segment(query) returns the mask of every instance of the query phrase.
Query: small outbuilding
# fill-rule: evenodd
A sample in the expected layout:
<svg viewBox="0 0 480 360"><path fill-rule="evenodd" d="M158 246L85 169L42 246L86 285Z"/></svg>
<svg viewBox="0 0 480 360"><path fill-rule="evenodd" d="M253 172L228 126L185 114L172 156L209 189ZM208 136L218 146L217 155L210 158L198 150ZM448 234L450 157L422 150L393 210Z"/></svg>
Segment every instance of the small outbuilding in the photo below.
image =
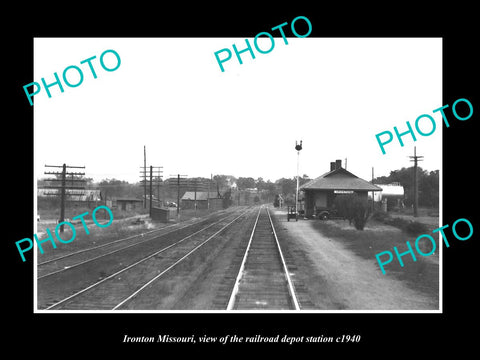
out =
<svg viewBox="0 0 480 360"><path fill-rule="evenodd" d="M181 209L206 209L217 210L222 208L222 204L223 199L220 198L217 192L208 192L196 191L198 192L190 191L186 191L181 200Z"/></svg>
<svg viewBox="0 0 480 360"><path fill-rule="evenodd" d="M143 201L142 199L130 198L117 198L115 201L118 208L123 211L129 211L142 208L143 206Z"/></svg>
<svg viewBox="0 0 480 360"><path fill-rule="evenodd" d="M152 220L161 222L168 223L170 219L170 212L169 208L164 208L152 207L150 216Z"/></svg>
<svg viewBox="0 0 480 360"><path fill-rule="evenodd" d="M374 185L360 178L343 168L340 159L330 163L330 171L302 185L300 188L304 195L305 217L311 217L324 210L328 210L332 208L336 197L343 194L351 194L356 193L367 201L368 197L368 192L372 192L383 191L380 187Z"/></svg>

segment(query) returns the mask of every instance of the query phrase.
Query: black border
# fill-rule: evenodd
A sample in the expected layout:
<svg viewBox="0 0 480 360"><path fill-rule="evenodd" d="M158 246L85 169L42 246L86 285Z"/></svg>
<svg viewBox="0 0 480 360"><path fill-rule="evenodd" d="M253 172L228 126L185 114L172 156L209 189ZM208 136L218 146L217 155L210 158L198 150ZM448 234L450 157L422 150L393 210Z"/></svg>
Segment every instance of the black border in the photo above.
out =
<svg viewBox="0 0 480 360"><path fill-rule="evenodd" d="M68 345L76 355L99 347L108 351L180 349L198 351L205 349L237 352L241 348L254 351L259 345L126 344L121 342L125 333L134 336L165 334L176 335L216 335L235 334L242 336L288 334L292 336L359 334L363 337L360 344L286 345L262 346L284 352L296 352L301 349L334 352L367 350L372 355L388 356L399 352L408 356L422 352L432 355L444 347L461 346L464 351L474 345L474 334L469 320L475 311L475 258L478 248L478 215L473 211L476 194L476 172L475 129L480 109L478 101L478 39L474 35L474 8L457 3L450 8L422 9L399 3L394 9L382 9L371 6L342 4L336 10L316 5L303 10L277 4L264 11L243 3L229 7L225 4L210 10L203 5L196 9L186 5L179 11L140 3L132 6L112 4L102 11L97 5L85 5L85 9L28 8L13 14L14 34L8 42L8 78L6 107L5 134L13 134L13 141L4 140L6 167L15 176L8 176L5 204L9 210L6 236L2 244L7 267L4 271L8 279L5 312L9 316L7 346L19 350L24 344L39 352L49 346L54 347ZM443 128L443 224L451 224L459 218L467 218L474 224L474 236L467 242L451 241L451 248L444 248L443 287L444 314L436 314L232 314L33 314L33 256L22 263L13 242L32 235L33 203L33 109L26 100L22 86L33 81L33 37L231 37L249 38L300 15L308 17L313 26L312 37L443 37L443 104L451 104L459 98L467 98L474 106L474 116L466 122L451 120L451 128ZM387 352L380 351L384 346L391 349ZM446 115L453 119L450 108Z"/></svg>

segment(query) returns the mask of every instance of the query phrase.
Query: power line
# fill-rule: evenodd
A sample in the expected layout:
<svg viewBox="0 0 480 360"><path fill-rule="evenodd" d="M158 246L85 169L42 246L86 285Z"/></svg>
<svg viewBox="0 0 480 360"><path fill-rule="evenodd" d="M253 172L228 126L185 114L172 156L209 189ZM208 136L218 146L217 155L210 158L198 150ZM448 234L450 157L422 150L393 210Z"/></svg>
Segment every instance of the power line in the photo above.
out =
<svg viewBox="0 0 480 360"><path fill-rule="evenodd" d="M176 175L177 177L177 218L179 217L179 213L180 195L180 180L182 177L186 177L187 175L178 174ZM169 175L172 176L176 176L174 175Z"/></svg>
<svg viewBox="0 0 480 360"><path fill-rule="evenodd" d="M85 186L73 186L73 182L84 182L87 180L81 179L73 179L73 176L82 176L86 174L82 172L67 172L66 169L69 168L81 168L85 169L85 166L72 166L64 164L62 165L45 165L45 167L54 168L62 168L62 172L53 172L45 171L44 173L48 175L60 175L62 179L46 179L46 181L61 181L61 185L57 186L50 185L48 186L44 186L44 188L53 189L59 189L60 191L61 204L60 209L60 223L64 223L65 214L65 205L67 193L66 189L71 190L85 190ZM68 186L66 182L66 178L67 174L72 176L72 185ZM60 225L60 233L63 233L64 229L64 224ZM69 192L68 195L74 195ZM47 193L48 195L52 195L52 193ZM55 195L58 196L58 193Z"/></svg>
<svg viewBox="0 0 480 360"><path fill-rule="evenodd" d="M417 167L418 161L423 161L423 156L417 156L416 153L416 145L414 148L414 154L413 156L409 156L411 160L409 160L414 162L414 172L413 176L414 180L413 179L414 185L414 217L418 217L418 184Z"/></svg>
<svg viewBox="0 0 480 360"><path fill-rule="evenodd" d="M148 181L149 182L150 196L149 211L151 216L152 203L153 199L153 193L152 188L154 179L153 175L155 172L155 179L157 187L157 200L160 201L160 185L162 181L163 167L164 166L154 166L150 165L149 174L149 180L147 180L145 171L140 171L141 175L139 176L145 178L139 182L144 184L144 188L146 188L147 182ZM145 203L146 201L146 193L145 195Z"/></svg>

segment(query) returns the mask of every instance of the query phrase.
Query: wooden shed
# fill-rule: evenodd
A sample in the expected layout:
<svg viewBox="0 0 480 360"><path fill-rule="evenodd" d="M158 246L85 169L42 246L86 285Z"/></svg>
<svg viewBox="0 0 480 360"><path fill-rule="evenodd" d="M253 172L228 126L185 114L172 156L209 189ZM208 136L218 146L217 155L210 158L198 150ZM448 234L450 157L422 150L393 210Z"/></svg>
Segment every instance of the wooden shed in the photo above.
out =
<svg viewBox="0 0 480 360"><path fill-rule="evenodd" d="M116 201L116 206L123 211L129 211L142 208L143 206L143 201L142 199L130 198L118 198L114 201Z"/></svg>
<svg viewBox="0 0 480 360"><path fill-rule="evenodd" d="M217 192L208 192L196 191L198 192L191 191L187 191L181 199L181 203L180 207L183 209L195 209L195 205L197 209L206 209L208 208L216 210L222 208L222 201L224 200L219 197Z"/></svg>

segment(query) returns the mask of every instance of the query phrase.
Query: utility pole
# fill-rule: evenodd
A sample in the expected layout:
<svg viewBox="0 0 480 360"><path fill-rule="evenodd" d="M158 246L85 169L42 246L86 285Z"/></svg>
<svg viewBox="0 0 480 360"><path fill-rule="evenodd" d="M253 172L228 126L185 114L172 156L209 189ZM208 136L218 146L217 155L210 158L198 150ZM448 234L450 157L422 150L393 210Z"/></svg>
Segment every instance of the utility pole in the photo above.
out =
<svg viewBox="0 0 480 360"><path fill-rule="evenodd" d="M147 171L140 171L140 175L144 180L143 179L144 185L144 189L146 189L147 185L147 181L151 182L150 183L149 186L150 200L149 207L149 212L151 216L151 211L153 199L153 188L152 190L153 182L153 174L154 172L156 176L157 186L158 200L159 202L160 194L160 183L163 171L162 172L163 167L161 166L151 166L150 164L150 169L149 171L150 175L148 181L147 179ZM144 194L145 203L144 201L145 207L143 208L146 208L147 195L146 191Z"/></svg>
<svg viewBox="0 0 480 360"><path fill-rule="evenodd" d="M197 179L195 179L194 182L194 211L196 217L197 209Z"/></svg>
<svg viewBox="0 0 480 360"><path fill-rule="evenodd" d="M177 178L177 185L176 183L177 189L177 218L179 218L179 213L180 195L180 179L185 177L188 175L184 175L178 174L176 175L170 175L172 178L172 176L176 176Z"/></svg>
<svg viewBox="0 0 480 360"><path fill-rule="evenodd" d="M374 212L375 208L375 193L376 192L372 191L372 213ZM372 167L372 180L371 182L373 186L374 183L374 167Z"/></svg>
<svg viewBox="0 0 480 360"><path fill-rule="evenodd" d="M160 206L160 184L162 180L163 168L163 166L151 166L153 173L154 173L157 187L157 201L159 208ZM153 179L152 176L150 180L152 183Z"/></svg>
<svg viewBox="0 0 480 360"><path fill-rule="evenodd" d="M66 169L69 168L78 168L85 169L85 166L69 166L65 164L61 165L45 165L45 167L50 168L62 168L62 172L49 172L45 171L44 174L51 175L60 175L60 179L47 179L47 181L60 181L62 185L58 186L44 186L44 188L48 188L55 189L59 190L60 196L60 216L59 223L65 222L65 206L67 193L66 189L72 190L76 189L81 190L85 190L85 186L74 186L73 184L76 182L85 182L85 179L73 179L74 175L82 176L86 174L82 172L67 172ZM71 175L71 185L67 186L66 179L67 175ZM69 192L68 195L84 195L84 193L77 193ZM46 193L46 195L54 195L58 196L58 192L54 192L50 193ZM63 223L60 227L60 232L63 233L64 229Z"/></svg>
<svg viewBox="0 0 480 360"><path fill-rule="evenodd" d="M161 176L160 174L157 174L156 180L157 182L157 198L158 206L160 209L161 205L160 198L161 198L160 194L160 190Z"/></svg>
<svg viewBox="0 0 480 360"><path fill-rule="evenodd" d="M409 156L411 160L409 160L414 162L414 172L413 176L414 188L414 217L418 217L418 184L417 165L418 161L423 161L423 156L417 156L416 153L416 145L414 148L414 156Z"/></svg>
<svg viewBox="0 0 480 360"><path fill-rule="evenodd" d="M61 201L60 222L63 222L65 218L65 200L66 188L65 190L66 182L66 164L63 164L62 167L61 187L60 191L62 192L60 193ZM64 230L64 225L61 225L60 230L62 234Z"/></svg>
<svg viewBox="0 0 480 360"><path fill-rule="evenodd" d="M214 174L211 174L210 181L208 185L208 189L207 202L207 210L210 210L210 196L211 186L213 175Z"/></svg>
<svg viewBox="0 0 480 360"><path fill-rule="evenodd" d="M150 187L149 185L150 194L149 211L149 215L151 218L152 214L152 199L153 201L152 194L152 166L150 166Z"/></svg>
<svg viewBox="0 0 480 360"><path fill-rule="evenodd" d="M177 219L179 216L179 212L180 196L180 174L178 174L177 181Z"/></svg>
<svg viewBox="0 0 480 360"><path fill-rule="evenodd" d="M144 166L143 170L144 176L144 209L146 209L146 197L147 193L146 186L146 147L144 144Z"/></svg>

